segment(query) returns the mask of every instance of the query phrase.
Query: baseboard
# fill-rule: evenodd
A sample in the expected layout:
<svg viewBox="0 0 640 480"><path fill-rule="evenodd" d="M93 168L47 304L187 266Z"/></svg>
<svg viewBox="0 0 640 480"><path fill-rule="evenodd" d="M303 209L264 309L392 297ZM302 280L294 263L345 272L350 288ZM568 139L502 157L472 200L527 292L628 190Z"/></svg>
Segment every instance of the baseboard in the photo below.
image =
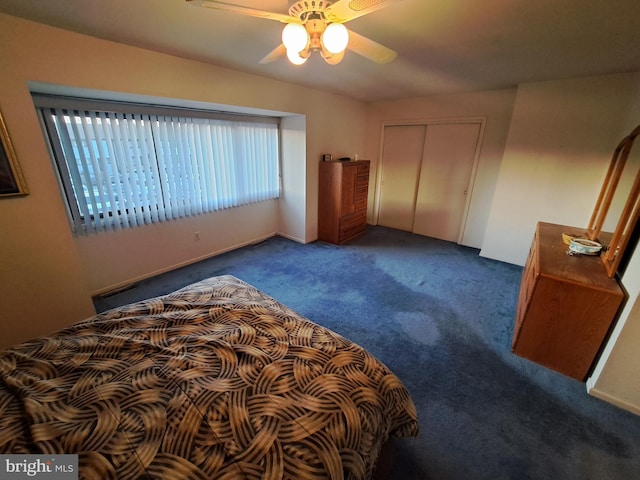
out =
<svg viewBox="0 0 640 480"><path fill-rule="evenodd" d="M95 290L90 293L91 297L102 296L108 296L113 293L117 293L122 290L130 288L133 284L186 266L194 264L225 253L247 246L257 244L275 236L285 236L274 232L267 235L261 236L248 241L225 248L176 264L146 274L131 278L119 283L110 285L110 286Z"/></svg>
<svg viewBox="0 0 640 480"><path fill-rule="evenodd" d="M307 242L303 239L290 235L279 232L278 231L275 235L294 241L301 244L306 244L309 242Z"/></svg>
<svg viewBox="0 0 640 480"><path fill-rule="evenodd" d="M588 394L594 397L604 401L624 410L628 411L636 415L640 415L640 407L619 399L613 396L599 390L594 386L592 381L589 378L586 383L587 383L587 390Z"/></svg>

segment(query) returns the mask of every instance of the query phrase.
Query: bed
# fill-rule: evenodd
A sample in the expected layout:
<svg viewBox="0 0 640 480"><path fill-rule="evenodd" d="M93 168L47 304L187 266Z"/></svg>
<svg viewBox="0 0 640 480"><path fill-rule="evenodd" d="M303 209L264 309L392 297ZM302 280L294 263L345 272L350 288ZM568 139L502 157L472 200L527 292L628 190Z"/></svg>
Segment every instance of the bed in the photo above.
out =
<svg viewBox="0 0 640 480"><path fill-rule="evenodd" d="M79 478L264 479L364 479L373 477L381 447L391 438L418 435L416 409L402 381L364 349L333 332L314 323L241 280L228 275L207 279L164 296L137 302L102 313L42 338L0 351L0 453L79 454Z"/></svg>

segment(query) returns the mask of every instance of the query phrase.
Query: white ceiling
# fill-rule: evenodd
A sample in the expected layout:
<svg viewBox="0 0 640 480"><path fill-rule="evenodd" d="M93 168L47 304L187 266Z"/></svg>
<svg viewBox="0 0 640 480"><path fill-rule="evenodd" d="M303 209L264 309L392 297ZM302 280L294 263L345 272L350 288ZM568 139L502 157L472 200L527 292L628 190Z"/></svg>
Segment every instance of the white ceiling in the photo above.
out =
<svg viewBox="0 0 640 480"><path fill-rule="evenodd" d="M509 87L526 82L635 71L640 71L640 1L634 0L389 0L386 8L349 22L349 28L397 51L399 56L389 64L379 65L348 51L341 65L329 66L316 54L303 66L293 66L284 58L262 66L259 61L280 43L282 24L274 21L193 6L182 0L0 0L1 12L102 38L334 92L366 101L384 100ZM288 0L225 0L230 3L287 14Z"/></svg>

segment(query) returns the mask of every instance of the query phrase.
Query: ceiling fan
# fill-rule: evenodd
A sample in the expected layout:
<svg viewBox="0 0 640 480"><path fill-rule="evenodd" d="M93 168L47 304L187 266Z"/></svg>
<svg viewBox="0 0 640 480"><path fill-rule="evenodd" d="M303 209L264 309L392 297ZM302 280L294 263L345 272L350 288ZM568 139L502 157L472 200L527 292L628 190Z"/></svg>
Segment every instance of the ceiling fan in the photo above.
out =
<svg viewBox="0 0 640 480"><path fill-rule="evenodd" d="M189 4L255 17L278 21L286 24L283 30L282 43L262 59L259 63L268 63L286 55L293 64L300 65L306 62L312 52L319 52L326 62L333 65L341 62L347 49L377 63L382 64L390 62L397 56L396 52L372 40L347 29L344 23L378 10L400 0L299 0L290 5L288 14L275 13L215 0L186 0Z"/></svg>

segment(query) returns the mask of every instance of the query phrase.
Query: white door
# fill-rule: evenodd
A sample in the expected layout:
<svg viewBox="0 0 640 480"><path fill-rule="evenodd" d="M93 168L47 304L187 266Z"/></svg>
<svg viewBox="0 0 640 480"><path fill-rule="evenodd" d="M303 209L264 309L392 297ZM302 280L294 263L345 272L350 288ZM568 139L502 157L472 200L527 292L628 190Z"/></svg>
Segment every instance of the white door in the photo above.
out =
<svg viewBox="0 0 640 480"><path fill-rule="evenodd" d="M459 241L467 206L471 177L475 160L480 128L480 123L432 124L427 127L424 157L417 194L413 232L418 234L454 242Z"/></svg>
<svg viewBox="0 0 640 480"><path fill-rule="evenodd" d="M481 123L476 121L467 123L445 123L385 126L384 131L378 209L378 224L444 240L458 242L461 237L469 201L469 191L478 145Z"/></svg>
<svg viewBox="0 0 640 480"><path fill-rule="evenodd" d="M378 224L388 227L412 232L415 209L415 204L425 139L426 125L395 125L393 126L385 126L384 130L379 203L378 214Z"/></svg>

